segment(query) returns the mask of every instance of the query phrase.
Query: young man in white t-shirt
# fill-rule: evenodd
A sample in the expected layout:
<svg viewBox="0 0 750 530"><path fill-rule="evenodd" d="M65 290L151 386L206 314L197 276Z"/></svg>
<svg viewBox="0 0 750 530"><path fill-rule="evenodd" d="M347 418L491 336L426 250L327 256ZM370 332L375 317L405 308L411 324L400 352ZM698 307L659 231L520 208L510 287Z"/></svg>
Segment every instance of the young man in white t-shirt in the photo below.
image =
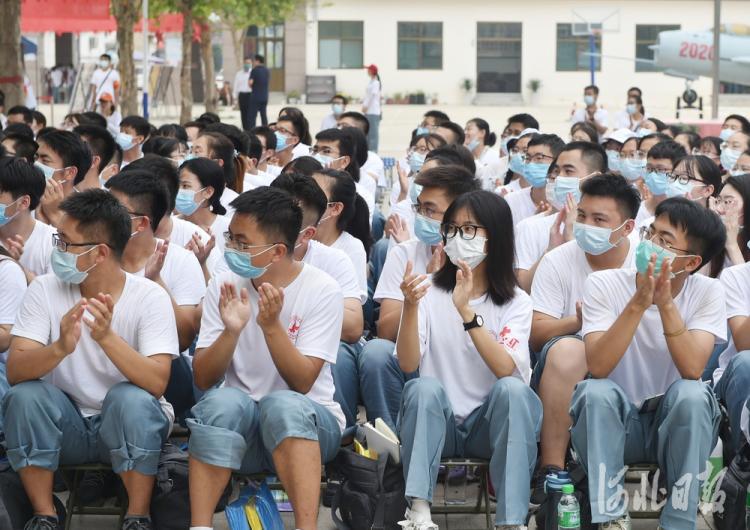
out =
<svg viewBox="0 0 750 530"><path fill-rule="evenodd" d="M541 504L546 497L543 486L547 474L565 469L570 423L568 412L575 385L586 377L587 369L584 344L580 336L582 320L581 309L585 281L594 271L634 267L635 246L630 236L635 226L634 220L640 205L640 195L622 176L605 173L592 177L581 184L581 196L577 206L576 221L573 229L575 240L561 245L545 254L539 263L531 289L534 312L529 343L533 351L540 352L532 376L532 387L539 394L545 411L541 431L539 468L532 503Z"/></svg>
<svg viewBox="0 0 750 530"><path fill-rule="evenodd" d="M404 374L399 367L394 353L403 304L403 295L400 289L407 263L411 261L414 274L432 274L442 266L445 258L440 227L445 212L455 199L465 193L479 189L479 184L470 171L461 166L438 166L421 170L415 181L421 188L415 207L415 231L417 237L397 245L389 252L373 296L374 301L380 304L379 319L377 323L377 338L367 342L358 360L358 385L368 418L373 419L380 417L391 427L395 429L404 383L414 374Z"/></svg>
<svg viewBox="0 0 750 530"><path fill-rule="evenodd" d="M636 250L636 270L617 269L595 272L588 279L584 288L582 335L584 339L588 370L593 378L577 384L570 410L573 423L571 434L573 448L587 472L593 522L617 528L630 528L623 492L626 465L638 462L657 462L666 477L668 496L660 518L661 529L695 529L699 497L699 482L703 480L707 459L716 441L721 412L711 387L699 380L716 343L726 340L725 292L718 280L695 273L725 246L726 234L722 221L715 213L684 198L671 198L657 206L655 219Z"/></svg>
<svg viewBox="0 0 750 530"><path fill-rule="evenodd" d="M93 110L100 96L105 92L113 95L115 103L119 101L119 97L120 77L118 72L112 64L112 60L110 54L102 54L99 60L98 67L91 76L90 87L91 92L94 96L91 101L94 104L89 107Z"/></svg>
<svg viewBox="0 0 750 530"><path fill-rule="evenodd" d="M122 158L121 168L125 167L132 162L141 158L144 156L142 149L143 144L148 140L150 133L150 125L148 121L140 116L132 115L124 118L120 124L120 132L115 138L115 140L122 150L123 155Z"/></svg>
<svg viewBox="0 0 750 530"><path fill-rule="evenodd" d="M25 274L30 281L35 275L47 273L50 269L50 257L52 250L52 238L55 228L34 218L33 213L45 191L45 181L42 172L21 158L2 158L0 162L0 203L3 214L0 218L0 243L23 268Z"/></svg>
<svg viewBox="0 0 750 530"><path fill-rule="evenodd" d="M13 327L7 366L11 387L2 404L9 461L19 473L36 515L25 528L60 529L52 498L53 472L61 465L106 462L120 475L128 494L128 512L123 528L130 530L150 530L149 507L161 447L168 434L173 417L171 407L161 398L167 385L172 357L177 355L176 325L169 299L163 289L149 281L123 272L119 260L130 236L130 219L124 207L104 190L88 190L62 201L59 230L51 260L54 273L38 277L29 287Z"/></svg>
<svg viewBox="0 0 750 530"><path fill-rule="evenodd" d="M570 142L558 153L549 170L545 188L546 203L550 206L547 211L529 217L515 225L515 233L518 243L515 269L519 284L525 291L529 292L538 263L545 253L564 243L573 240L573 225L577 216L576 205L581 196L580 183L591 176L607 170L606 154L601 146L587 142Z"/></svg>
<svg viewBox="0 0 750 530"><path fill-rule="evenodd" d="M345 418L335 398L331 365L335 363L344 311L341 289L329 275L310 265L295 260L292 253L302 226L302 211L290 194L278 189L263 187L242 194L231 203L235 210L229 229L225 257L231 271L212 278L204 303L201 331L193 364L196 385L206 391L224 380L222 387L209 391L192 410L190 448L191 529L211 529L215 507L234 469L247 473L275 470L292 502L297 530L316 530L319 500L321 464L333 459L338 450Z"/></svg>

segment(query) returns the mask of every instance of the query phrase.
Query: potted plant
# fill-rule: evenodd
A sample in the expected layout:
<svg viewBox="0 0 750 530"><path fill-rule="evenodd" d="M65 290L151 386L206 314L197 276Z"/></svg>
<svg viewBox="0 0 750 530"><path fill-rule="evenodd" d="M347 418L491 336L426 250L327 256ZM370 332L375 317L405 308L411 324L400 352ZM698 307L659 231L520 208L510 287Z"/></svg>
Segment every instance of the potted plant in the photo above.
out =
<svg viewBox="0 0 750 530"><path fill-rule="evenodd" d="M287 93L287 103L290 104L299 104L300 100L300 92L296 90L293 90Z"/></svg>
<svg viewBox="0 0 750 530"><path fill-rule="evenodd" d="M473 95L474 83L471 78L464 78L461 82L460 86L463 92L464 102L465 105L472 105L474 101Z"/></svg>
<svg viewBox="0 0 750 530"><path fill-rule="evenodd" d="M538 79L529 79L526 86L530 93L529 102L530 105L535 106L538 102L538 95L542 85L542 81Z"/></svg>
<svg viewBox="0 0 750 530"><path fill-rule="evenodd" d="M415 94L415 104L422 105L426 104L426 97L424 91L420 90L418 90Z"/></svg>

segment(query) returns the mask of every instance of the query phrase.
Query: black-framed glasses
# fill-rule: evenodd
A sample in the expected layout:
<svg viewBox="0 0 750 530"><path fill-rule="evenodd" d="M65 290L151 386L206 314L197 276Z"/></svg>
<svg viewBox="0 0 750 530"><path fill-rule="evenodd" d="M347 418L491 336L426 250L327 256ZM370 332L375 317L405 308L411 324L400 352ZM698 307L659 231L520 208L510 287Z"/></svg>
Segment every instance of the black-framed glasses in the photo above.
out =
<svg viewBox="0 0 750 530"><path fill-rule="evenodd" d="M417 203L418 204L412 204L411 208L414 213L421 215L425 217L432 218L434 219L436 216L440 216L444 215L445 211L441 211L430 207L426 207L421 205Z"/></svg>
<svg viewBox="0 0 750 530"><path fill-rule="evenodd" d="M452 223L442 225L441 232L446 239L450 239L454 237L458 234L460 235L461 239L468 240L473 240L476 236L479 229L485 229L485 226L470 224L466 224L459 226Z"/></svg>
<svg viewBox="0 0 750 530"><path fill-rule="evenodd" d="M657 245L661 247L672 251L676 251L684 253L688 255L692 255L692 252L690 250L680 249L673 246L665 241L662 236L655 233L651 227L644 226L640 228L639 233L641 240L648 240Z"/></svg>
<svg viewBox="0 0 750 530"><path fill-rule="evenodd" d="M67 252L68 247L77 247L94 246L102 244L109 246L109 244L100 242L93 242L73 243L64 241L58 233L52 234L53 246L57 249L62 252Z"/></svg>
<svg viewBox="0 0 750 530"><path fill-rule="evenodd" d="M668 175L668 179L672 182L676 182L683 185L687 185L691 180L705 185L705 182L703 180L692 177L687 173L672 173Z"/></svg>
<svg viewBox="0 0 750 530"><path fill-rule="evenodd" d="M237 241L234 237L229 231L225 231L223 234L226 246L232 249L237 250L241 252L247 252L252 249L266 247L270 247L277 244L284 244L282 243L271 243L259 245L250 245Z"/></svg>
<svg viewBox="0 0 750 530"><path fill-rule="evenodd" d="M549 160L554 160L555 156L546 155L541 153L537 153L532 155L528 153L524 157L524 162L529 163L543 163Z"/></svg>

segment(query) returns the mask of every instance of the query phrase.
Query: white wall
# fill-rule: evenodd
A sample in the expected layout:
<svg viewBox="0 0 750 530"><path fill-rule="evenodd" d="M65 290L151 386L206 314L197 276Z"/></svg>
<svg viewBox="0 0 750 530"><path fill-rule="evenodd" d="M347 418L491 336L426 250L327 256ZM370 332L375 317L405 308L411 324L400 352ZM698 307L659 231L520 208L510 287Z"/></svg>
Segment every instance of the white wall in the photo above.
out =
<svg viewBox="0 0 750 530"><path fill-rule="evenodd" d="M681 24L682 29L705 30L713 25L713 0L661 0L597 1L527 0L514 2L494 0L434 0L429 2L396 0L319 0L308 9L307 75L336 75L338 91L361 97L367 82L365 70L318 69L317 20L364 20L364 65L374 63L379 66L386 96L421 90L428 95L436 93L440 103L459 103L464 99L459 84L467 76L476 82L476 22L522 22L522 92L527 96L526 84L530 78L541 79L542 85L539 101L543 104L570 104L581 101L583 87L589 83L589 72L556 72L556 24L574 22L571 10L610 12L619 8L619 31L603 35L602 54L633 58L635 54L635 24ZM638 85L644 89L644 104L673 107L675 98L684 91L684 80L657 73L636 73L634 62L605 57L595 80L602 90L601 102L610 109L620 109L624 106L625 92L630 85ZM397 21L443 21L443 70L397 70ZM750 1L723 1L723 22L750 24ZM703 78L693 85L704 98L705 105L710 103L711 80Z"/></svg>

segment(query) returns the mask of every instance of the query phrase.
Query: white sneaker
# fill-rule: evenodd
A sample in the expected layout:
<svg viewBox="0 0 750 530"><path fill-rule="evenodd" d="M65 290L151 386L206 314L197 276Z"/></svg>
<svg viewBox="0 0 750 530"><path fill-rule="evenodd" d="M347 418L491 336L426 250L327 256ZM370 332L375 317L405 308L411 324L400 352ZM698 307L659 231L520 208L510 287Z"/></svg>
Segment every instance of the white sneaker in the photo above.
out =
<svg viewBox="0 0 750 530"><path fill-rule="evenodd" d="M416 521L412 520L412 512L407 508L405 515L406 519L397 523L405 530L439 530L438 526L434 522L430 521Z"/></svg>
<svg viewBox="0 0 750 530"><path fill-rule="evenodd" d="M618 519L604 523L600 524L599 527L600 530L631 530L631 521L628 513L626 515Z"/></svg>

